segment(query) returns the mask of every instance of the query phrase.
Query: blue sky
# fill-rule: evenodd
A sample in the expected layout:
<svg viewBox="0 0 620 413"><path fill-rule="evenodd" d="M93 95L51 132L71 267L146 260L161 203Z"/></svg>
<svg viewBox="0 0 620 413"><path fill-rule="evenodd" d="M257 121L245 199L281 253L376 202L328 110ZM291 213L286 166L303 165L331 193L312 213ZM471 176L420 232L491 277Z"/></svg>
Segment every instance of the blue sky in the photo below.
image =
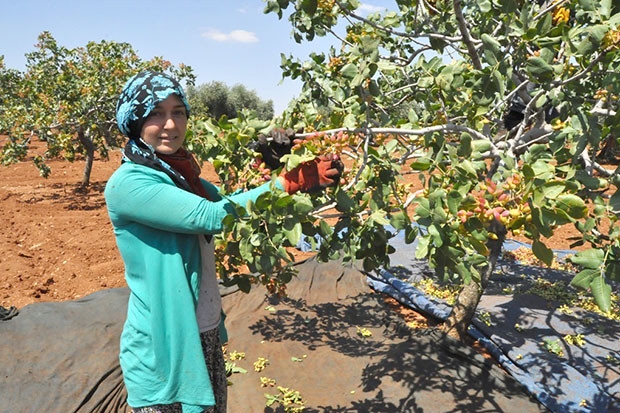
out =
<svg viewBox="0 0 620 413"><path fill-rule="evenodd" d="M193 67L199 84L220 80L230 86L239 83L256 92L262 100L273 100L276 114L280 113L300 90L300 83L285 79L281 84L280 53L304 58L312 51L325 51L330 47L327 39L299 45L292 40L290 23L284 18L280 21L275 14L264 15L263 11L265 4L262 0L97 0L54 0L4 0L0 17L0 55L4 55L6 67L23 70L25 65L25 54L34 50L38 34L48 30L60 45L71 48L84 45L88 42L105 40L130 43L142 59L161 56L175 64L183 63ZM364 11L394 3L386 0L369 0L361 6Z"/></svg>

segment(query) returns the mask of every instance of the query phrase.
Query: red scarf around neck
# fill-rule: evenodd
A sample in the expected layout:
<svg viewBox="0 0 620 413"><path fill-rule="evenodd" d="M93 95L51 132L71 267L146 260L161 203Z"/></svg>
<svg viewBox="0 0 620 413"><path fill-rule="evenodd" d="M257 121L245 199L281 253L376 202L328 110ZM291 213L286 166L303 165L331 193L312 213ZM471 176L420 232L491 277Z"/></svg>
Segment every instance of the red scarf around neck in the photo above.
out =
<svg viewBox="0 0 620 413"><path fill-rule="evenodd" d="M181 148L173 154L161 154L157 153L157 157L164 161L185 178L190 187L194 193L204 198L209 199L209 196L207 192L200 182L200 177L201 169L197 162L191 153L183 148Z"/></svg>

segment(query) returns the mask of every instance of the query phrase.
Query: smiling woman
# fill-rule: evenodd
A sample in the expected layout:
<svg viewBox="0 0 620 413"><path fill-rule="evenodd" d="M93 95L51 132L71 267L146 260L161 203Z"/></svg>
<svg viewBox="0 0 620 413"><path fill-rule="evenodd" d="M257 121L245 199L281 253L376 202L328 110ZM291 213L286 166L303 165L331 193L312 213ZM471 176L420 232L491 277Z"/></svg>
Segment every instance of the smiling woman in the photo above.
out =
<svg viewBox="0 0 620 413"><path fill-rule="evenodd" d="M137 74L126 83L117 106L117 119L119 130L130 139L123 152L123 162L110 178L105 188L105 197L117 244L125 265L125 278L130 291L127 316L120 342L120 362L128 395L128 402L135 413L200 412L225 412L227 401L227 379L221 343L226 339L216 270L213 235L221 233L225 216L235 213L235 205L245 205L267 191L306 192L315 191L338 183L342 170L333 166L336 160L326 157L318 157L276 177L271 181L251 190L224 196L216 186L200 178L200 167L192 155L183 146L190 109L184 92L176 80L165 74L147 71Z"/></svg>

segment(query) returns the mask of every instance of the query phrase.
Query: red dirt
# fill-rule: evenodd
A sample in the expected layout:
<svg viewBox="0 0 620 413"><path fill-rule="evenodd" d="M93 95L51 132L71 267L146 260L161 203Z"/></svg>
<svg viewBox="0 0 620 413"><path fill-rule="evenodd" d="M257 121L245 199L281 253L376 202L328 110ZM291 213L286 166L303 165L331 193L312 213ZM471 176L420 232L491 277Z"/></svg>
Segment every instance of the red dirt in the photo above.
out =
<svg viewBox="0 0 620 413"><path fill-rule="evenodd" d="M80 160L73 163L62 160L54 160L47 163L53 171L48 179L42 178L32 162L27 161L0 168L0 214L5 217L0 234L0 243L4 252L0 257L0 305L5 307L14 306L20 308L33 302L71 300L102 289L125 286L123 275L123 264L118 253L104 202L103 191L107 180L120 163L120 152L113 151L109 160L95 159L89 191L83 192L77 190L84 164ZM550 244L552 248L567 249L570 228L561 228ZM217 179L210 165L204 165L203 176L213 181ZM42 143L33 143L34 153L41 151Z"/></svg>

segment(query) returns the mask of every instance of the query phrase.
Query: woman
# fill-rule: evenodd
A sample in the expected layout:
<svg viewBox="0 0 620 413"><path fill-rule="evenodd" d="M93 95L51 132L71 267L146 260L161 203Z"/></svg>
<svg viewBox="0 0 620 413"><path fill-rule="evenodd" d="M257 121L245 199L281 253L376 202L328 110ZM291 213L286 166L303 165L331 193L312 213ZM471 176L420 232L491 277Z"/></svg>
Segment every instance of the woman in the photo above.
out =
<svg viewBox="0 0 620 413"><path fill-rule="evenodd" d="M341 173L340 161L322 157L302 165L255 189L223 198L216 186L200 178L200 169L194 158L183 146L190 110L183 89L175 79L161 73L147 71L138 74L128 80L117 103L117 120L120 131L130 139L123 151L123 162L106 184L105 198L119 249L125 265L125 275L130 291L127 316L120 343L120 361L128 394L128 403L136 413L175 412L226 412L226 373L220 338L222 309L216 276L214 248L211 236L222 230L222 218L233 211L231 202L243 205L275 187L290 193L317 190L337 183Z"/></svg>

